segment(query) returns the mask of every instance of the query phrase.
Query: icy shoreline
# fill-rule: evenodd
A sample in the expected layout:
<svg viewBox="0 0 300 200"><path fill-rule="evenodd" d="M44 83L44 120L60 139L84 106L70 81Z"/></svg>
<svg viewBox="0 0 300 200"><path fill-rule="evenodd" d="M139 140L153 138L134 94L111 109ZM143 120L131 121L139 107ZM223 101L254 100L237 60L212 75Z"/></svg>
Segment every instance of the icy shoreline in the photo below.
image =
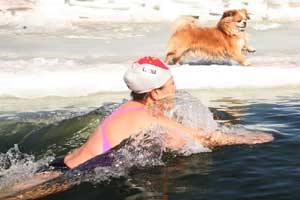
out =
<svg viewBox="0 0 300 200"><path fill-rule="evenodd" d="M186 14L200 15L200 20L213 20L218 18L223 9L238 7L238 1L250 10L257 8L255 13L252 17L253 21L249 24L250 42L258 50L255 54L247 56L253 65L249 67L218 65L201 65L192 66L186 65L172 69L179 89L240 88L269 88L289 86L300 87L300 81L298 77L300 73L299 24L298 25L300 2L294 0L268 1L254 0L250 1L218 0L203 3L193 0L177 0L151 1L151 5L141 0L109 0L101 3L97 1L53 0L9 0L0 0L0 16L7 16L0 19L1 34L0 63L0 97L9 96L31 98L51 96L82 96L100 92L111 92L128 91L121 78L126 68L132 61L145 54L159 57L163 59L165 45L171 31L171 23L163 21L172 15L185 14L180 11L191 12ZM260 14L276 11L277 15L264 18ZM117 23L103 22L93 22L93 20L105 21L107 19ZM289 15L280 18L281 13L290 11ZM171 9L163 12L164 6ZM282 21L272 22L277 17ZM88 14L91 16L80 18L84 14ZM142 21L142 23L132 23L132 21ZM160 23L149 23L156 20ZM127 23L119 22L123 20Z"/></svg>
<svg viewBox="0 0 300 200"><path fill-rule="evenodd" d="M123 75L126 69L123 65L110 65L105 66L112 70L103 70L103 68L94 68L75 70L64 70L48 72L42 71L35 73L0 73L0 96L7 96L23 98L34 98L50 96L72 97L79 96L84 96L101 92L124 92L128 90L123 81ZM185 65L172 68L172 73L178 89L218 89L222 88L226 89L243 88L247 89L256 88L272 88L290 86L300 86L300 81L299 77L300 71L300 67L279 67L257 66L253 67L231 66L193 66Z"/></svg>
<svg viewBox="0 0 300 200"><path fill-rule="evenodd" d="M144 0L112 0L102 1L98 0L90 1L66 0L11 0L8 2L5 0L0 0L0 14L1 16L0 25L17 24L43 26L50 22L62 23L72 21L82 21L87 20L125 22L132 21L136 22L155 21L159 22L164 21L171 21L181 15L188 15L199 16L200 23L205 23L209 21L218 19L225 9L247 8L251 15L252 20L257 21L273 21L277 22L296 21L300 20L300 1L296 0L246 0L242 1L232 0L227 1L225 0L203 1L195 0L165 0L161 1L157 0L148 1Z"/></svg>

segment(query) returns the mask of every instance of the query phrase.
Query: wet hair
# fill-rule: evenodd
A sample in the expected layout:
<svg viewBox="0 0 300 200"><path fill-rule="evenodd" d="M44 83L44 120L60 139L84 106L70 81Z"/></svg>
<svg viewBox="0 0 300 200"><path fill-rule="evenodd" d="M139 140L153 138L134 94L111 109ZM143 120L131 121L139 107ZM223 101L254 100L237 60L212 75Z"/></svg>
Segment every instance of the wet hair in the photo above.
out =
<svg viewBox="0 0 300 200"><path fill-rule="evenodd" d="M149 92L141 93L137 93L133 91L131 91L130 96L133 98L131 99L137 101L144 100ZM160 90L163 89L164 85L158 88L155 88Z"/></svg>
<svg viewBox="0 0 300 200"><path fill-rule="evenodd" d="M141 93L137 93L133 91L130 93L130 97L131 96L133 100L137 101L144 100L148 93L149 92Z"/></svg>

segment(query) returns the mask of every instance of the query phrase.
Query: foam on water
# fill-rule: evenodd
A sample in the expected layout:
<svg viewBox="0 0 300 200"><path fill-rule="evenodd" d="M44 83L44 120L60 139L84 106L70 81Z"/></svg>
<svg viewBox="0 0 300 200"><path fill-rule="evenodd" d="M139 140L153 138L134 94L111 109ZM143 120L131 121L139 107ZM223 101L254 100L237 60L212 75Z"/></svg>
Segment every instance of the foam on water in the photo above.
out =
<svg viewBox="0 0 300 200"><path fill-rule="evenodd" d="M8 189L14 185L14 184L23 182L27 180L27 178L33 175L39 167L45 165L54 158L50 156L44 159L43 159L36 161L34 156L20 152L20 151L17 145L14 146L14 147L10 149L5 153L0 153L0 193L4 190L10 190Z"/></svg>

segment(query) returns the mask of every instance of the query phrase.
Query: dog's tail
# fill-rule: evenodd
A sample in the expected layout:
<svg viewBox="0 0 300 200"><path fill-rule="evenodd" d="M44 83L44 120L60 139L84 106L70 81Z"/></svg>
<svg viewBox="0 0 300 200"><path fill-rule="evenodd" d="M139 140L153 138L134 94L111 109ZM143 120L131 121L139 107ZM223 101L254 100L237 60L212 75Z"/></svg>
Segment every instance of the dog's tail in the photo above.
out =
<svg viewBox="0 0 300 200"><path fill-rule="evenodd" d="M178 18L174 21L173 28L174 32L182 30L187 29L193 28L198 26L197 19L195 17L189 16L182 16Z"/></svg>
<svg viewBox="0 0 300 200"><path fill-rule="evenodd" d="M176 34L183 30L190 29L197 27L198 27L197 20L195 17L189 16L182 16L175 20L174 24L173 25L173 29L174 33L169 40L167 44L165 52L166 56L165 61L167 64L171 64L171 63L175 64L179 61L181 57L183 52L177 49L181 46L181 42L180 38L176 37Z"/></svg>

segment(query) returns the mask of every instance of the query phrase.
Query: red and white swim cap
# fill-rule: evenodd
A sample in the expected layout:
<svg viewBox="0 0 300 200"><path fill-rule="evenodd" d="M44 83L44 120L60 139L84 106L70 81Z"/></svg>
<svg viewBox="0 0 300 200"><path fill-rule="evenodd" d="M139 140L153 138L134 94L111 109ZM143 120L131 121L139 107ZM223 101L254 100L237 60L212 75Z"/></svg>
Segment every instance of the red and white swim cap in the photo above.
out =
<svg viewBox="0 0 300 200"><path fill-rule="evenodd" d="M124 75L124 80L127 85L128 88L134 92L139 93L143 93L151 91L153 89L158 88L164 85L171 77L172 76L169 68L159 59L154 57L146 56L133 63L128 69Z"/></svg>

